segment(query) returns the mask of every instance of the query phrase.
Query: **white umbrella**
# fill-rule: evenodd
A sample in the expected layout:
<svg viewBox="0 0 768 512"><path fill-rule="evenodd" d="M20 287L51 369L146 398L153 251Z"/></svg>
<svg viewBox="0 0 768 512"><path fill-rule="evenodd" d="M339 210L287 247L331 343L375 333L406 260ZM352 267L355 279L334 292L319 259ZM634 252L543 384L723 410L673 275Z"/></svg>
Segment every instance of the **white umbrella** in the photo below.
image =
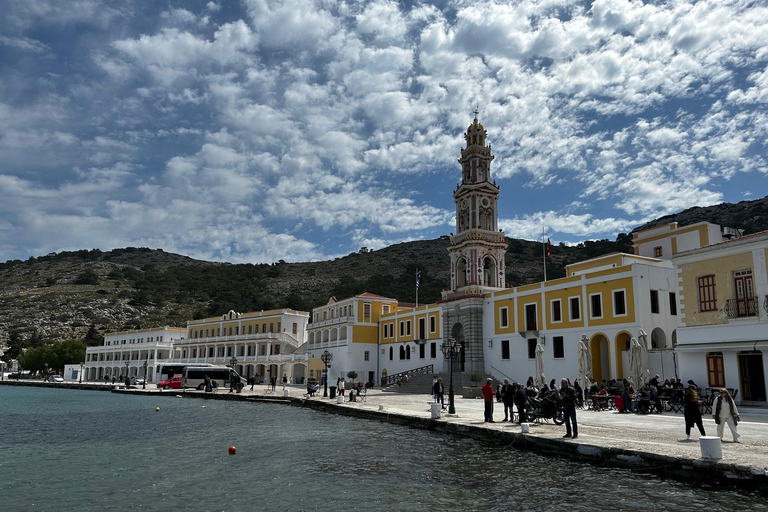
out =
<svg viewBox="0 0 768 512"><path fill-rule="evenodd" d="M535 382L539 388L546 386L546 378L544 374L543 362L543 358L544 350L541 344L537 343L535 350Z"/></svg>
<svg viewBox="0 0 768 512"><path fill-rule="evenodd" d="M648 342L647 335L644 330L640 329L638 340L641 348L640 353L640 373L642 377L642 381L641 386L646 384L650 379L650 372L648 366Z"/></svg>
<svg viewBox="0 0 768 512"><path fill-rule="evenodd" d="M643 346L638 340L632 337L630 341L630 350L629 354L630 370L629 380L635 391L639 390L645 383L645 379L648 369L643 367Z"/></svg>
<svg viewBox="0 0 768 512"><path fill-rule="evenodd" d="M591 353L587 344L587 336L583 334L578 346L578 380L583 390L588 391L590 384L590 379L592 375L591 362Z"/></svg>

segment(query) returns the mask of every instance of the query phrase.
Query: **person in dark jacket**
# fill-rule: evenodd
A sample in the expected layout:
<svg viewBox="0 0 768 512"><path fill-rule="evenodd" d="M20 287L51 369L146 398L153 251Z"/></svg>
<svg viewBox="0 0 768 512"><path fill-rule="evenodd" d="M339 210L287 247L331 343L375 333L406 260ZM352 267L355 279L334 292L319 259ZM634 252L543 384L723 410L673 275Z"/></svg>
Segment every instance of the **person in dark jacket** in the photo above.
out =
<svg viewBox="0 0 768 512"><path fill-rule="evenodd" d="M576 418L576 403L575 390L568 385L567 379L563 378L561 381L561 386L559 394L560 401L563 408L563 412L566 428L566 434L562 437L576 439L578 436L578 430Z"/></svg>
<svg viewBox="0 0 768 512"><path fill-rule="evenodd" d="M502 385L500 389L500 393L503 404L504 410L504 418L502 421L513 421L514 387L510 384L509 379L505 378Z"/></svg>
<svg viewBox="0 0 768 512"><path fill-rule="evenodd" d="M521 384L517 383L517 388L514 395L514 402L517 408L518 412L518 417L519 423L523 423L527 421L525 411L525 407L527 400L527 393L525 387Z"/></svg>
<svg viewBox="0 0 768 512"><path fill-rule="evenodd" d="M441 408L443 409L445 408L444 401L444 389L442 379L441 377L436 379L433 388L433 393L435 397L435 402L441 404Z"/></svg>
<svg viewBox="0 0 768 512"><path fill-rule="evenodd" d="M691 440L690 432L693 426L697 426L701 436L706 436L703 425L700 405L702 402L698 392L698 388L692 380L688 380L689 385L684 394L684 413L686 428L686 440Z"/></svg>

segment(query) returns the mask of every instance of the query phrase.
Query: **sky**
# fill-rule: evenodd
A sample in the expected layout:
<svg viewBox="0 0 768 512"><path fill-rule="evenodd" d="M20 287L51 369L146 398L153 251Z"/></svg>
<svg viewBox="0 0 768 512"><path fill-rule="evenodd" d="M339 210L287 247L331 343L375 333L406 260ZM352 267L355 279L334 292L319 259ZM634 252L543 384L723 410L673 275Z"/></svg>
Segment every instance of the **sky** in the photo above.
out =
<svg viewBox="0 0 768 512"><path fill-rule="evenodd" d="M453 192L460 179L459 155L476 107L495 156L490 172L501 189L498 221L508 237L538 240L544 231L554 244L615 237L649 220L690 207L755 199L768 195L768 3L733 0L674 1L556 0L410 2L406 1L298 0L185 1L7 0L0 27L0 261L69 250L148 246L205 260L250 263L317 261L412 240L437 238L455 231Z"/></svg>

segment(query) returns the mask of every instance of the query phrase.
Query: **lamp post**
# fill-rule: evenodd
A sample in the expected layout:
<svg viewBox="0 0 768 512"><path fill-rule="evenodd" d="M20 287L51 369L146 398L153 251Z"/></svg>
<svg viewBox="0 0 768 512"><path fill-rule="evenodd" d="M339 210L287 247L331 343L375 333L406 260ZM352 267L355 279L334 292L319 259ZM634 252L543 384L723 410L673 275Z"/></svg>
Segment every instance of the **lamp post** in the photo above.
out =
<svg viewBox="0 0 768 512"><path fill-rule="evenodd" d="M130 363L127 359L124 364L125 364L126 371L125 376L127 386L130 381L129 372L129 367Z"/></svg>
<svg viewBox="0 0 768 512"><path fill-rule="evenodd" d="M323 397L327 399L328 393L327 394L328 371L329 363L332 359L332 354L326 349L321 356L321 360L325 365L324 388L324 392Z"/></svg>
<svg viewBox="0 0 768 512"><path fill-rule="evenodd" d="M233 355L230 360L229 363L232 369L235 370L235 366L239 363L238 362L237 358Z"/></svg>
<svg viewBox="0 0 768 512"><path fill-rule="evenodd" d="M146 359L143 365L144 371L144 377L142 385L142 389L146 389L147 374L148 362Z"/></svg>
<svg viewBox="0 0 768 512"><path fill-rule="evenodd" d="M82 381L82 376L84 369L84 363L80 362L82 363L80 364L81 370L79 376L79 382L81 385Z"/></svg>
<svg viewBox="0 0 768 512"><path fill-rule="evenodd" d="M45 363L44 366L45 370L44 377L44 381L48 381L48 370L49 366L48 363Z"/></svg>
<svg viewBox="0 0 768 512"><path fill-rule="evenodd" d="M461 344L457 342L454 338L450 338L447 343L441 344L441 349L445 357L449 359L449 373L450 377L449 396L449 405L448 414L453 415L456 413L455 408L454 396L453 379L452 380L453 372L454 360L461 350Z"/></svg>

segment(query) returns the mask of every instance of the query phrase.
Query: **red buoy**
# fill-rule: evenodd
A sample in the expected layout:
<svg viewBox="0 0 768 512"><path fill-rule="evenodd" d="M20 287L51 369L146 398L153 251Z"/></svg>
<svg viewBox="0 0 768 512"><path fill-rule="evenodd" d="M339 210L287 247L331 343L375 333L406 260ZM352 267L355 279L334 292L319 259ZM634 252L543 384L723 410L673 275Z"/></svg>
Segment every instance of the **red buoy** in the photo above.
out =
<svg viewBox="0 0 768 512"><path fill-rule="evenodd" d="M230 446L228 450L230 455L235 455L237 450L235 446Z"/></svg>

